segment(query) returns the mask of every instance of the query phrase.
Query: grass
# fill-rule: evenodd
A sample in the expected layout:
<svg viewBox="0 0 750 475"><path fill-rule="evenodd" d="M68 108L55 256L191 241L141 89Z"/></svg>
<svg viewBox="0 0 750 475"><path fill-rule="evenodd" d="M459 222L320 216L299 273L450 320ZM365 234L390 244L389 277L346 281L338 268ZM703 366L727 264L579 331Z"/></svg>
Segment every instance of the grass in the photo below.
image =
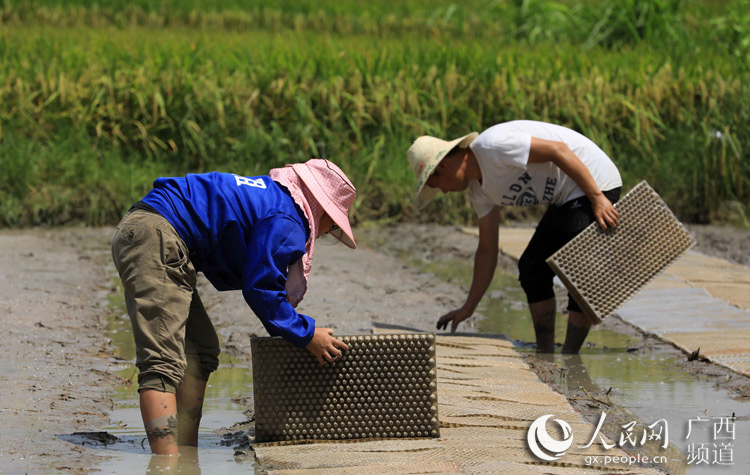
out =
<svg viewBox="0 0 750 475"><path fill-rule="evenodd" d="M147 191L156 176L220 170L253 175L283 164L323 155L337 162L351 176L359 191L354 214L356 220L435 219L444 222L473 222L473 213L464 196L442 198L417 218L409 206L414 180L406 164L405 149L421 133L451 138L507 120L523 118L556 122L583 132L603 147L621 168L627 187L647 178L682 219L701 222L727 220L741 223L749 208L750 164L743 146L748 140L749 73L741 45L715 41L750 29L740 17L723 16L722 12L737 13L747 2L627 1L635 10L622 9L620 2L471 2L464 4L410 0L403 2L241 2L237 0L168 2L96 2L50 1L4 3L0 17L0 157L5 173L0 178L0 227L77 222L110 224Z"/></svg>

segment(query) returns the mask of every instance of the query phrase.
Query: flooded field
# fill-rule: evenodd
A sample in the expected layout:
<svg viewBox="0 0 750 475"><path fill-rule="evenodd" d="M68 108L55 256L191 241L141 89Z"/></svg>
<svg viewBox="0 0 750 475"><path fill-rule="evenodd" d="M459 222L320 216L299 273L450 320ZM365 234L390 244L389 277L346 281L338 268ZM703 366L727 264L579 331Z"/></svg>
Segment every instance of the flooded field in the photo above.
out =
<svg viewBox="0 0 750 475"><path fill-rule="evenodd" d="M179 457L152 455L146 440L138 404L138 396L134 389L121 391L115 397L116 407L111 414L112 425L100 428L118 439L114 442L98 448L96 454L104 460L93 468L104 473L183 473L191 474L204 473L253 473L254 460L251 454L236 450L238 440L228 428L247 419L245 414L246 408L243 404L234 402L236 395L251 392L252 377L249 369L239 366L217 370L206 392L206 401L199 433L199 444L198 448L184 447Z"/></svg>
<svg viewBox="0 0 750 475"><path fill-rule="evenodd" d="M0 351L6 364L0 366L0 379L6 389L0 403L0 423L8 428L0 442L2 473L59 473L68 471L110 473L249 473L256 469L248 441L253 419L249 342L253 335L267 334L238 292L217 292L203 282L198 287L222 343L221 365L208 387L198 449L173 459L150 455L138 410L133 344L119 286L114 285L109 243L113 230L83 228L0 233L0 263L5 281L0 290L7 331L0 334ZM500 271L479 312L489 318L472 318L461 324L461 331L508 334L540 378L568 397L569 402L595 426L604 412L608 415L601 429L616 440L627 423L651 424L663 419L669 428L668 468L674 473L748 473L748 398L740 395L750 388L746 378L701 360L687 363L685 354L612 318L592 332L580 358L538 359L532 353L533 330L513 272L514 263L501 256ZM454 228L424 225L401 225L357 230L360 247L355 252L338 245L319 245L309 291L300 309L340 335L368 333L375 323L399 325L432 332L439 316L463 303L477 239ZM734 414L733 439L714 438L717 422ZM558 341L562 340L566 318L558 318Z"/></svg>
<svg viewBox="0 0 750 475"><path fill-rule="evenodd" d="M137 388L137 369L134 365L135 349L131 327L125 309L120 285L115 280L108 304L114 311L106 326L106 336L111 339L115 356L124 362L115 370L125 383L117 389L113 397L115 406L110 415L111 424L100 429L114 437L106 444L100 443L96 453L104 460L93 468L104 473L176 473L191 474L206 473L245 474L254 472L254 457L246 450L249 446L247 431L233 428L248 420L252 415L247 406L252 394L252 374L249 363L238 362L225 354L220 355L220 367L212 375L206 390L203 414L199 431L199 447L183 447L179 457L152 455L146 438L140 413Z"/></svg>
<svg viewBox="0 0 750 475"><path fill-rule="evenodd" d="M615 440L625 425L634 420L642 426L665 420L668 429L669 445L664 451L669 460L661 467L673 473L734 473L742 467L750 467L750 452L733 449L731 460L724 455L725 465L717 465L709 449L714 449L713 422L736 415L735 440L750 440L750 428L746 422L750 415L750 401L738 401L731 392L717 387L714 376L692 373L683 368L684 354L668 345L649 341L635 329L613 319L607 324L594 327L579 358L560 355L540 360L533 356L534 335L523 293L514 275L498 270L492 286L477 312L489 316L476 322L476 331L481 333L504 334L513 339L518 350L528 354L531 363L551 385L573 399L578 394L591 399L578 406L595 426L604 413L602 430ZM116 441L100 448L97 453L106 460L95 467L107 474L130 470L147 473L212 473L218 470L227 473L247 473L254 469L252 453L236 449L248 435L246 431L233 431L232 427L248 419L248 396L252 394L252 375L248 364L223 355L220 369L212 376L207 392L198 448L183 453L178 459L151 455L140 418L135 380L137 371L132 364L135 356L129 324L118 291L111 294L110 305L117 309L107 326L107 336L113 340L115 355L124 361L118 373L127 383L115 393L115 407L110 416L114 424L100 429L116 437ZM470 283L472 268L465 260L442 260L426 264L402 255L410 265L450 283L466 286ZM563 314L555 322L558 342L564 336L567 320ZM704 448L709 462L698 463L696 447ZM560 288L559 297L563 302L566 294Z"/></svg>
<svg viewBox="0 0 750 475"><path fill-rule="evenodd" d="M488 317L477 322L477 330L483 333L504 334L513 339L518 350L529 354L528 360L548 383L570 398L579 398L584 404L573 404L596 426L603 412L607 414L603 429L615 442L623 431L623 425L635 420L639 427L666 420L669 433L668 462L661 467L673 473L705 474L712 473L747 473L750 469L750 452L743 449L741 441L750 440L750 400L717 385L717 379L749 379L719 368L714 371L690 371L684 368L685 354L672 346L646 337L634 328L612 317L599 326L593 327L579 356L564 356L559 353L561 345L557 343L557 353L552 357L540 359L533 355L534 333L523 292L514 275L497 270L492 286L477 311ZM429 264L411 263L446 280L469 287L472 269L469 262L462 260L444 260ZM559 343L564 338L567 322L566 315L558 315L556 322L556 339ZM734 420L733 437L715 437L714 431L721 425L722 430L730 420ZM558 300L565 302L567 298L563 289L558 289Z"/></svg>

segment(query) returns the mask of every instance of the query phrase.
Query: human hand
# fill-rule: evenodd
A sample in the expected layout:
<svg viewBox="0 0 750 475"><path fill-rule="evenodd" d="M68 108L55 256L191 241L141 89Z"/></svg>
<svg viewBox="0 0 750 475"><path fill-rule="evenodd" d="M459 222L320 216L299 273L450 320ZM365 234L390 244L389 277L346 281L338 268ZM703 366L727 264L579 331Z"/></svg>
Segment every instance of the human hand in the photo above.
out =
<svg viewBox="0 0 750 475"><path fill-rule="evenodd" d="M440 317L437 323L437 329L447 329L448 322L451 322L451 333L455 333L457 327L459 323L469 318L473 313L473 311L470 311L464 307L460 308L452 311Z"/></svg>
<svg viewBox="0 0 750 475"><path fill-rule="evenodd" d="M607 229L607 227L615 228L619 223L619 212L614 207L607 197L602 192L591 200L593 214L601 229Z"/></svg>
<svg viewBox="0 0 750 475"><path fill-rule="evenodd" d="M316 358L320 364L326 364L326 362L333 362L342 356L341 350L348 350L348 346L343 342L333 337L333 330L330 328L316 328L313 337L306 347Z"/></svg>

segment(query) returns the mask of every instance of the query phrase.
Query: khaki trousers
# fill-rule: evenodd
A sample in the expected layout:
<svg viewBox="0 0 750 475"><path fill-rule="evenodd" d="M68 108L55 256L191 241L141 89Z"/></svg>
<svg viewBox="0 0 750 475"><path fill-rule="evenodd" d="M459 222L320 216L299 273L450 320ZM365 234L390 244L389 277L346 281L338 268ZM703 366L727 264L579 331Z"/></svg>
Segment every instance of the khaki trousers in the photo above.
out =
<svg viewBox="0 0 750 475"><path fill-rule="evenodd" d="M118 226L112 241L112 256L123 285L127 310L131 321L136 348L136 365L139 370L139 390L150 389L175 393L186 372L204 381L218 367L219 343L217 335L196 290L196 272L183 241L166 219L157 213L136 209L126 214Z"/></svg>

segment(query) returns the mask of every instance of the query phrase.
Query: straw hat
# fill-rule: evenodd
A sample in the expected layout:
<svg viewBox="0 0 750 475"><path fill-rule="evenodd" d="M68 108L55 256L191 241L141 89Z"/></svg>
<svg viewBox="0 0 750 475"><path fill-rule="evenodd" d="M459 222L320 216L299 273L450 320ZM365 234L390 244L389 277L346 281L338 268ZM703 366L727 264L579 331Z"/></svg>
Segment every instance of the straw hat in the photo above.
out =
<svg viewBox="0 0 750 475"><path fill-rule="evenodd" d="M479 135L476 131L452 141L447 141L429 136L422 136L416 139L407 152L407 157L412 170L417 178L417 189L414 201L414 206L418 209L423 208L438 194L440 190L436 188L425 187L427 181L434 172L438 164L456 147L465 148Z"/></svg>
<svg viewBox="0 0 750 475"><path fill-rule="evenodd" d="M294 170L339 229L329 233L354 250L356 246L348 217L348 213L356 197L356 190L351 182L341 170L336 165L325 159L311 159L304 163L299 163L291 165Z"/></svg>

